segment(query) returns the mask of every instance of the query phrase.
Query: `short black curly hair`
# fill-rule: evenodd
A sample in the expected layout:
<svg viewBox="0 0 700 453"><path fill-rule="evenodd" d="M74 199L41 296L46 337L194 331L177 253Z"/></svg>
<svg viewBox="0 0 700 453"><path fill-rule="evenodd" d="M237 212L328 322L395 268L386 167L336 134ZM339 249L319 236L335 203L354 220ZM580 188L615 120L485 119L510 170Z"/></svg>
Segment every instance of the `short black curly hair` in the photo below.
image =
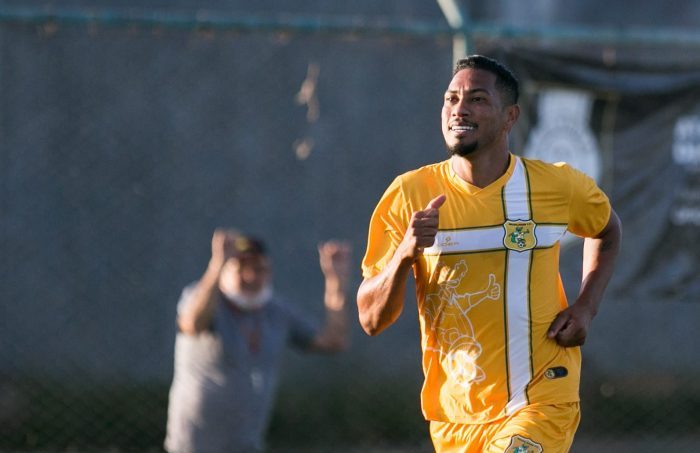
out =
<svg viewBox="0 0 700 453"><path fill-rule="evenodd" d="M463 69L479 69L493 73L496 77L496 87L499 91L502 99L505 105L512 105L517 103L519 98L519 82L510 70L502 64L491 58L481 55L471 55L458 61L455 65L453 76Z"/></svg>

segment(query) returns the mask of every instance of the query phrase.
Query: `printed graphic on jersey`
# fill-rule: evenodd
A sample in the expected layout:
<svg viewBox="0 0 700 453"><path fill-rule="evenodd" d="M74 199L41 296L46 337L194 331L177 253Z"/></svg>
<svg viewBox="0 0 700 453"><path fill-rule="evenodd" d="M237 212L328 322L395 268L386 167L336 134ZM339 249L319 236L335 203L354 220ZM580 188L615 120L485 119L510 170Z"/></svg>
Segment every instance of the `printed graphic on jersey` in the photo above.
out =
<svg viewBox="0 0 700 453"><path fill-rule="evenodd" d="M531 440L521 436L516 435L511 438L511 441L508 447L505 451L505 453L539 453L543 452L543 447L539 444Z"/></svg>
<svg viewBox="0 0 700 453"><path fill-rule="evenodd" d="M505 233L503 241L506 248L516 251L525 251L534 248L537 244L537 239L535 233L536 224L532 220L524 221L520 220L518 221L506 221L504 224Z"/></svg>
<svg viewBox="0 0 700 453"><path fill-rule="evenodd" d="M490 274L482 290L471 293L459 293L458 289L468 270L465 260L461 260L452 268L448 267L442 261L438 262L436 270L439 276L438 291L426 295L426 319L436 334L439 348L426 347L426 349L440 353L442 366L449 380L455 385L467 390L472 385L483 381L486 377L484 372L475 362L482 352L482 347L475 337L474 329L468 314L472 308L487 300L498 300L501 295L501 285L496 282L495 274Z"/></svg>

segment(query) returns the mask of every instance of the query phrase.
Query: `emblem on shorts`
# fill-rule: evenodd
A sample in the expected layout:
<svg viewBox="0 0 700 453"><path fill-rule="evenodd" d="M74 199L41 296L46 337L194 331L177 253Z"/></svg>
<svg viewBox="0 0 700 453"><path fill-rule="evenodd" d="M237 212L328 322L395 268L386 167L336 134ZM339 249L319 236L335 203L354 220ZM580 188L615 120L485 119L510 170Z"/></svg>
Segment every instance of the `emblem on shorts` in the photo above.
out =
<svg viewBox="0 0 700 453"><path fill-rule="evenodd" d="M513 221L508 220L503 224L505 232L503 242L505 247L511 250L518 251L524 251L532 249L537 245L537 240L535 234L536 225L532 220L524 221L523 220Z"/></svg>
<svg viewBox="0 0 700 453"><path fill-rule="evenodd" d="M543 447L539 444L531 440L521 436L516 435L511 438L511 441L504 453L543 453Z"/></svg>

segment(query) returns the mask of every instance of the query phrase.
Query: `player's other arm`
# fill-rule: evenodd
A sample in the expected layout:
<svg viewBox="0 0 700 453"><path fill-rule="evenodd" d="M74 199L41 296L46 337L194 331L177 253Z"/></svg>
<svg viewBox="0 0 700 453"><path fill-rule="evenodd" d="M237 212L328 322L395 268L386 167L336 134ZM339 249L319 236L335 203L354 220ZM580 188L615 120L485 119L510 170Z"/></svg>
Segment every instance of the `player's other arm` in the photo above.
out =
<svg viewBox="0 0 700 453"><path fill-rule="evenodd" d="M619 218L615 212L611 210L609 221L602 231L595 238L586 238L584 243L582 279L581 287L575 303L559 314L550 327L548 334L549 338L555 339L562 347L579 346L584 344L592 318L597 314L605 290L612 276L615 262L621 245L622 227Z"/></svg>
<svg viewBox="0 0 700 453"><path fill-rule="evenodd" d="M587 238L584 243L582 283L576 303L587 306L594 315L596 315L604 292L613 274L615 261L619 253L621 244L622 230L621 222L615 211L611 210L610 221L596 238Z"/></svg>
<svg viewBox="0 0 700 453"><path fill-rule="evenodd" d="M357 303L360 323L364 331L369 335L373 336L378 334L396 321L403 310L406 283L411 269L416 259L422 254L423 248L433 245L438 229L439 221L438 209L444 204L446 199L445 195L441 195L430 201L426 209L413 213L403 239L397 248L392 258L380 273L364 279L358 290L357 297Z"/></svg>

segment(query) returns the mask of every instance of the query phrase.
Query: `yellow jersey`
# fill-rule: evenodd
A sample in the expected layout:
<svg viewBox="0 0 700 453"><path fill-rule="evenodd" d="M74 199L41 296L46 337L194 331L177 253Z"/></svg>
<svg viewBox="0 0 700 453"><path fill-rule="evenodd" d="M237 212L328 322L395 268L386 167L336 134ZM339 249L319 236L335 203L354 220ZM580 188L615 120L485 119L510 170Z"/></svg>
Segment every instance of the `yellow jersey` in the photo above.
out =
<svg viewBox="0 0 700 453"><path fill-rule="evenodd" d="M595 237L607 224L611 210L609 200L591 178L565 164L551 164L511 155L507 172L489 186L480 188L470 185L454 173L449 160L423 167L397 177L384 193L371 218L367 249L362 265L365 279L378 274L390 259L403 238L413 212L425 209L430 200L441 194L446 194L446 201L439 210L439 229L434 243L414 264L425 381L421 393L423 415L429 420L471 424L490 422L509 415L528 404L575 402L579 400L580 352L579 347L563 348L546 336L550 324L567 303L559 272L559 242L566 230L583 237Z"/></svg>

